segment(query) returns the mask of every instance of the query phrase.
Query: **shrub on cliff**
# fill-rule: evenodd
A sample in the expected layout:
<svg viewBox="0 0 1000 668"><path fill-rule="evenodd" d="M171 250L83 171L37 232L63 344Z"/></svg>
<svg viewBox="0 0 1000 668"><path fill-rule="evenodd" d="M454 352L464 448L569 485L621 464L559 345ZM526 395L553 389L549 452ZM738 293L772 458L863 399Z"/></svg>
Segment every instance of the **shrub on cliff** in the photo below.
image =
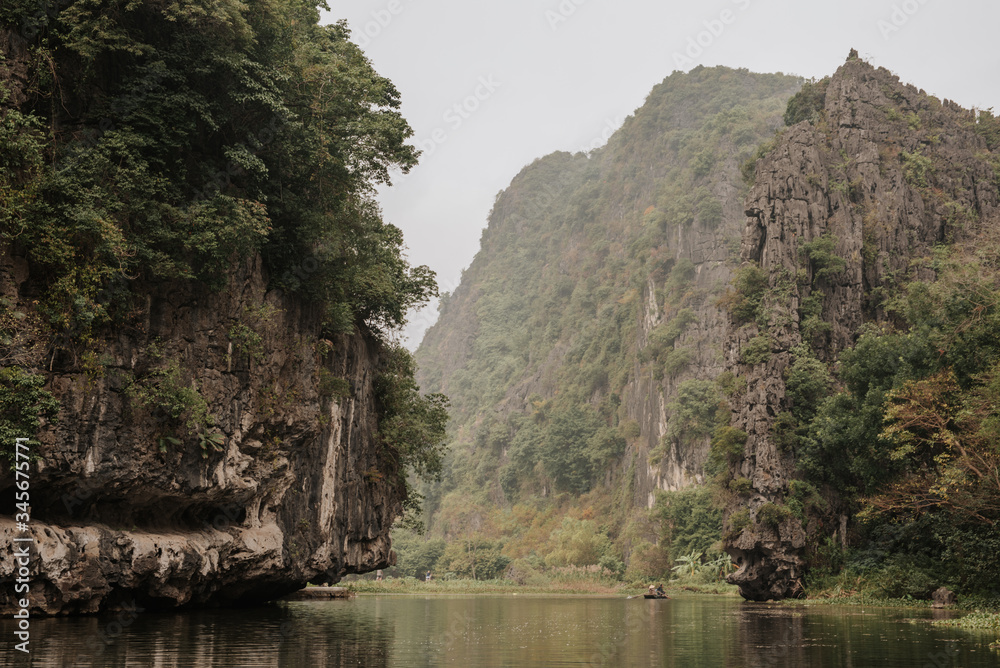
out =
<svg viewBox="0 0 1000 668"><path fill-rule="evenodd" d="M836 236L827 233L809 242L805 243L799 248L800 253L808 259L814 269L814 279L819 280L827 279L843 271L846 266L846 261L835 253L836 245L838 240Z"/></svg>
<svg viewBox="0 0 1000 668"><path fill-rule="evenodd" d="M826 77L818 81L805 82L801 90L789 100L784 117L785 126L791 126L804 120L812 121L818 118L825 108L826 93L830 79Z"/></svg>
<svg viewBox="0 0 1000 668"><path fill-rule="evenodd" d="M757 513L757 521L761 524L771 528L777 530L781 524L793 516L792 510L785 506L768 502L758 508Z"/></svg>
<svg viewBox="0 0 1000 668"><path fill-rule="evenodd" d="M378 435L383 444L397 453L403 480L409 472L421 477L437 478L440 474L445 446L448 398L440 394L421 395L414 379L414 361L409 352L400 346L386 348L382 372L375 378L374 391L379 412Z"/></svg>
<svg viewBox="0 0 1000 668"><path fill-rule="evenodd" d="M763 299L768 287L768 275L761 267L755 264L748 264L736 270L732 283L732 288L725 293L718 301L719 306L728 310L737 323L756 320Z"/></svg>
<svg viewBox="0 0 1000 668"><path fill-rule="evenodd" d="M0 367L0 456L14 463L14 442L19 438L34 439L40 426L40 418L54 419L60 404L49 392L43 389L44 376L30 373L17 366Z"/></svg>

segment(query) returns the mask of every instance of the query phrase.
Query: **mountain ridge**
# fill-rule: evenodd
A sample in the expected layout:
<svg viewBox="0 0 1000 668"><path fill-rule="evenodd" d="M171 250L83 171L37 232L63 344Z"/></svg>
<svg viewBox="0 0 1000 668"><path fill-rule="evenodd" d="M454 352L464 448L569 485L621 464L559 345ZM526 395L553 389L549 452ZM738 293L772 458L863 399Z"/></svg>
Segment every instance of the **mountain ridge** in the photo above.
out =
<svg viewBox="0 0 1000 668"><path fill-rule="evenodd" d="M644 105L599 150L586 154L553 153L526 166L497 198L476 259L464 273L461 285L442 304L440 317L416 351L421 387L451 396L457 448L442 489L454 489L457 467L477 469L477 486L501 504L519 498L514 479L532 479L533 488L546 494L558 488L555 463L548 473L535 471L541 458L515 421L556 419L574 403L587 407L593 428L580 438L608 438L570 457L581 472L576 490L598 485L596 470L607 468L613 477L634 466L635 489L622 512L651 507L656 489L676 489L703 478L699 469L708 447L708 433L675 436L685 444L660 446L667 420L663 414L683 382L717 376L722 370L722 352L705 343L706 331L725 327L724 312L713 302L725 288L743 222L741 166L779 125L786 101L801 85L802 79L781 75L757 75L727 68L699 68L689 74L675 73L653 89ZM484 463L474 464L477 433L506 431ZM658 447L669 471L647 461ZM430 509L434 512L442 495L427 488ZM668 361L676 340L682 352ZM603 457L606 452L624 453L613 461Z"/></svg>
<svg viewBox="0 0 1000 668"><path fill-rule="evenodd" d="M895 439L928 440L893 426L892 417L916 404L893 405L922 382L954 387L940 366L952 358L961 365L960 398L981 413L993 358L993 301L972 305L959 291L962 257L982 268L980 294L999 294L989 255L1000 180L997 120L927 94L851 54L834 75L814 82L715 67L669 76L603 148L588 155L551 154L524 168L497 198L480 251L417 352L420 382L453 396L455 422L442 484L424 488L432 536L473 546L521 574L570 565L591 565L626 578L663 577L674 560L726 549L738 570L728 577L746 599L761 600L803 595L806 571L834 576L837 568L884 568L877 591L928 597L933 582L976 589L993 560L987 547L956 561L960 543L979 530L965 518L906 510L907 497L892 489L919 490L924 480L965 480L976 493L962 501L975 519L993 517L975 508L993 498L973 467L959 470ZM436 564L439 570L463 572L464 563L449 546ZM977 343L954 348L948 326L975 333ZM973 422L962 437L982 447ZM932 442L931 454L951 446ZM914 551L931 556L914 564Z"/></svg>

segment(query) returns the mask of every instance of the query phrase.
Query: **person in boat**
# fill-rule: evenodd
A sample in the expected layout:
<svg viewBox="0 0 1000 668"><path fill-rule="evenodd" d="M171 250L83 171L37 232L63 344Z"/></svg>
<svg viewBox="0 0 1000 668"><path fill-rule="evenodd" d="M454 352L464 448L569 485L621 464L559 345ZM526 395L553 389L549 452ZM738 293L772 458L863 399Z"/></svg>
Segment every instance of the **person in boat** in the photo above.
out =
<svg viewBox="0 0 1000 668"><path fill-rule="evenodd" d="M656 595L656 590L653 584L650 584L648 588L647 593L650 595Z"/></svg>
<svg viewBox="0 0 1000 668"><path fill-rule="evenodd" d="M666 596L662 583L659 583L655 589L655 594L658 596Z"/></svg>

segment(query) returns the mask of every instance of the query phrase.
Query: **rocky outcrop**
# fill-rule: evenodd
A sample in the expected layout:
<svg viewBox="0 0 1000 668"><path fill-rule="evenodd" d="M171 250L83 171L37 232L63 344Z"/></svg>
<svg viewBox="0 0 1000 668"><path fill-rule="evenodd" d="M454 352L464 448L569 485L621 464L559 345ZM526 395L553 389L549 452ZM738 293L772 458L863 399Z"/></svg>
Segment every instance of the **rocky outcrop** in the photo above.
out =
<svg viewBox="0 0 1000 668"><path fill-rule="evenodd" d="M30 599L32 611L50 614L87 613L129 605L147 608L227 604L276 598L310 583L333 583L348 573L371 571L394 563L388 531L400 511L404 494L395 457L387 456L376 437L377 408L373 385L380 373L381 347L372 337L361 333L329 340L321 338L321 316L293 297L269 290L259 258L238 268L226 289L216 293L192 284L147 286L132 293L149 295L131 322L85 351L59 340L43 341L44 356L36 366L61 404L58 421L41 430L30 477L31 517L27 534L19 530L12 514L13 478L8 470L0 474L0 578L16 578L13 538L31 536ZM30 276L7 249L3 293L30 314ZM170 398L205 408L196 429L177 419ZM13 586L0 589L0 611L14 610Z"/></svg>
<svg viewBox="0 0 1000 668"><path fill-rule="evenodd" d="M732 499L726 512L729 531L725 546L740 568L730 578L745 598L759 601L796 596L802 591L803 555L807 535L821 531L815 522L805 526L791 515L779 523L760 521L759 510L766 505L782 506L797 472L792 455L779 449L771 432L776 416L790 408L783 375L794 360L793 348L804 342L827 363L854 341L863 322L888 320L881 299L908 278L927 277L929 269L914 268L912 260L927 256L935 244L959 239L977 225L997 223L998 191L984 140L974 130L974 114L949 101L941 102L852 55L826 84L825 98L811 120L800 122L780 135L773 150L757 164L755 183L746 200L747 221L741 251L743 263L762 267L769 283L762 298L769 313L766 323L732 321L726 347L726 367L746 379L746 390L733 400L732 426L747 433L744 452L730 474L751 480L751 492ZM803 300L819 296L822 301L822 318L828 325L827 331L803 333ZM835 241L834 254L843 263L841 268L804 253L804 245L827 236ZM749 365L742 354L749 342L766 336L771 353ZM729 517L748 510L749 525L734 531ZM827 522L841 531L839 522Z"/></svg>
<svg viewBox="0 0 1000 668"><path fill-rule="evenodd" d="M957 597L954 592L945 587L940 587L932 593L933 608L943 608L955 606L957 602Z"/></svg>

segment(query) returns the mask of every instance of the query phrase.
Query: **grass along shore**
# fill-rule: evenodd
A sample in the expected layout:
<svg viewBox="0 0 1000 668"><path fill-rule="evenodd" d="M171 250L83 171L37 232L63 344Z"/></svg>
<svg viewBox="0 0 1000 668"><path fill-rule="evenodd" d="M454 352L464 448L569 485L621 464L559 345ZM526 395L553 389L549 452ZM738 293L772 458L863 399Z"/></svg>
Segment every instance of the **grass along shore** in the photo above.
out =
<svg viewBox="0 0 1000 668"><path fill-rule="evenodd" d="M638 596L645 593L649 583L617 581L599 578L555 578L523 584L508 579L490 580L478 580L451 578L433 579L429 582L411 577L390 577L377 582L370 576L352 576L339 584L357 594L429 594L538 595L549 594L591 596ZM906 597L887 597L862 585L855 588L846 589L839 586L811 592L804 599L790 599L780 602L786 605L837 605L925 609L931 606L932 601ZM942 625L971 630L1000 629L1000 610L996 609L994 601L960 598L956 610L967 613L960 617L932 622ZM731 596L738 597L738 588L723 581L704 582L697 578L684 578L665 581L664 586L669 596L691 593Z"/></svg>
<svg viewBox="0 0 1000 668"><path fill-rule="evenodd" d="M554 579L545 583L521 584L507 580L433 579L428 582L409 577L376 581L369 578L346 580L339 584L358 594L483 594L489 595L544 594L595 596L636 596L645 593L648 584L615 582L596 579ZM720 595L737 596L737 587L723 583L688 583L675 580L663 583L669 595L688 592Z"/></svg>

